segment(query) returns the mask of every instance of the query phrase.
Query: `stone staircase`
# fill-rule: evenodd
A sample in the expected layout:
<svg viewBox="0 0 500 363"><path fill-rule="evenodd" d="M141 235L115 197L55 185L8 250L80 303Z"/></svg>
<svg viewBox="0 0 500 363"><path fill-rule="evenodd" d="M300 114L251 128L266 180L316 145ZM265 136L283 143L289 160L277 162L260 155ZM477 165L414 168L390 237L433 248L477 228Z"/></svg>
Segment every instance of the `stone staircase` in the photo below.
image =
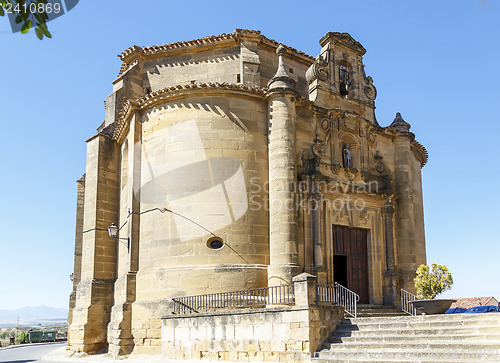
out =
<svg viewBox="0 0 500 363"><path fill-rule="evenodd" d="M464 314L413 316L399 316L379 315L385 312L390 313L388 308L387 311L366 311L357 318L344 319L324 343L316 355L314 362L443 362L500 362L500 313L478 314ZM372 314L369 318L366 314Z"/></svg>
<svg viewBox="0 0 500 363"><path fill-rule="evenodd" d="M396 306L373 305L369 305L357 304L357 318L372 317L380 317L401 316L408 316L408 314L404 312ZM350 317L346 315L346 319Z"/></svg>

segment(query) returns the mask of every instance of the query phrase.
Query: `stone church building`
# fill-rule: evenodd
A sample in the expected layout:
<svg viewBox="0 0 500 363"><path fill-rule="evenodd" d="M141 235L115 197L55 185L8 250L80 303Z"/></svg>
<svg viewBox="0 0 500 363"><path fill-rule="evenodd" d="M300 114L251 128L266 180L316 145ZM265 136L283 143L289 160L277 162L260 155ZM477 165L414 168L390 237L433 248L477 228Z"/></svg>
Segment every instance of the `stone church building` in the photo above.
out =
<svg viewBox="0 0 500 363"><path fill-rule="evenodd" d="M119 55L123 64L105 104L105 120L87 141L87 161L85 174L78 182L74 278L70 304L69 350L92 353L107 349L114 354L161 354L162 318L170 313L172 298L291 284L294 277L304 272L315 275L319 284L339 284L358 294L360 304L393 305L395 287L412 291L416 267L426 262L421 170L428 158L426 149L417 141L399 112L393 121L380 126L375 116L376 89L372 78L365 74L363 60L365 48L347 33L328 32L320 41L321 51L316 58L288 46L281 45L256 31L238 29L233 33L159 46L129 48Z"/></svg>

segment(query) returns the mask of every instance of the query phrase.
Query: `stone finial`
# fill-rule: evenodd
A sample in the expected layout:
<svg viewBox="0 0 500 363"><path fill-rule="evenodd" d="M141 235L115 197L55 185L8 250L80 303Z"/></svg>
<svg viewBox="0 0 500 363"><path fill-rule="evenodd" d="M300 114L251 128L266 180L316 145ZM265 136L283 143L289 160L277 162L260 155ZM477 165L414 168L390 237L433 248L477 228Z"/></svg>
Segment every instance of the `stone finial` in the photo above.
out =
<svg viewBox="0 0 500 363"><path fill-rule="evenodd" d="M404 120L399 112L397 112L395 118L389 127L397 130L401 132L409 132L411 125L405 121Z"/></svg>
<svg viewBox="0 0 500 363"><path fill-rule="evenodd" d="M279 44L278 48L276 50L276 54L279 56L283 56L286 52L286 48L281 44Z"/></svg>
<svg viewBox="0 0 500 363"><path fill-rule="evenodd" d="M273 78L268 82L268 86L269 90L282 89L289 89L294 90L296 81L290 77L286 71L284 64L284 54L286 53L286 49L281 43L276 50L276 52L279 58L279 62L277 71Z"/></svg>

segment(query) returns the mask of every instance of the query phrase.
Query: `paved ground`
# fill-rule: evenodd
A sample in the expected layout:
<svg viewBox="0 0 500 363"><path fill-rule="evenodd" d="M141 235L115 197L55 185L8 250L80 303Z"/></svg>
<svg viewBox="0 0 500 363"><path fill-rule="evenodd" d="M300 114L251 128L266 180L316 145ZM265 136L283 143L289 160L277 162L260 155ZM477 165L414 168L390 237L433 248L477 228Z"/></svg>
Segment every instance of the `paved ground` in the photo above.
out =
<svg viewBox="0 0 500 363"><path fill-rule="evenodd" d="M20 345L0 348L0 363L28 363L39 362L62 363L72 362L73 363L113 363L117 362L122 363L185 363L189 361L169 360L162 359L158 356L151 356L135 357L132 359L124 359L116 360L107 355L96 355L81 357L67 357L66 342L59 342L55 343L44 343ZM203 361L209 363L211 361Z"/></svg>
<svg viewBox="0 0 500 363"><path fill-rule="evenodd" d="M51 343L28 344L24 345L8 346L0 349L0 362L5 363L16 363L37 362L41 362L41 357L46 354L53 352L55 350L63 348L64 350L65 342Z"/></svg>

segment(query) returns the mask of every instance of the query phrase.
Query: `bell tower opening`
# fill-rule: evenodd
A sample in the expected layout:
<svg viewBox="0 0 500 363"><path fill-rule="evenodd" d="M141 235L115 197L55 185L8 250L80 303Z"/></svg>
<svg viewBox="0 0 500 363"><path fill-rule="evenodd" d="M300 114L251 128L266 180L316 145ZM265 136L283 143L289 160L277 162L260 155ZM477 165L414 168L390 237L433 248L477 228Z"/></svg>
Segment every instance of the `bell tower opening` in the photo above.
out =
<svg viewBox="0 0 500 363"><path fill-rule="evenodd" d="M342 62L339 67L339 92L341 96L345 97L347 96L349 92L350 78L350 73L349 68L346 62Z"/></svg>

